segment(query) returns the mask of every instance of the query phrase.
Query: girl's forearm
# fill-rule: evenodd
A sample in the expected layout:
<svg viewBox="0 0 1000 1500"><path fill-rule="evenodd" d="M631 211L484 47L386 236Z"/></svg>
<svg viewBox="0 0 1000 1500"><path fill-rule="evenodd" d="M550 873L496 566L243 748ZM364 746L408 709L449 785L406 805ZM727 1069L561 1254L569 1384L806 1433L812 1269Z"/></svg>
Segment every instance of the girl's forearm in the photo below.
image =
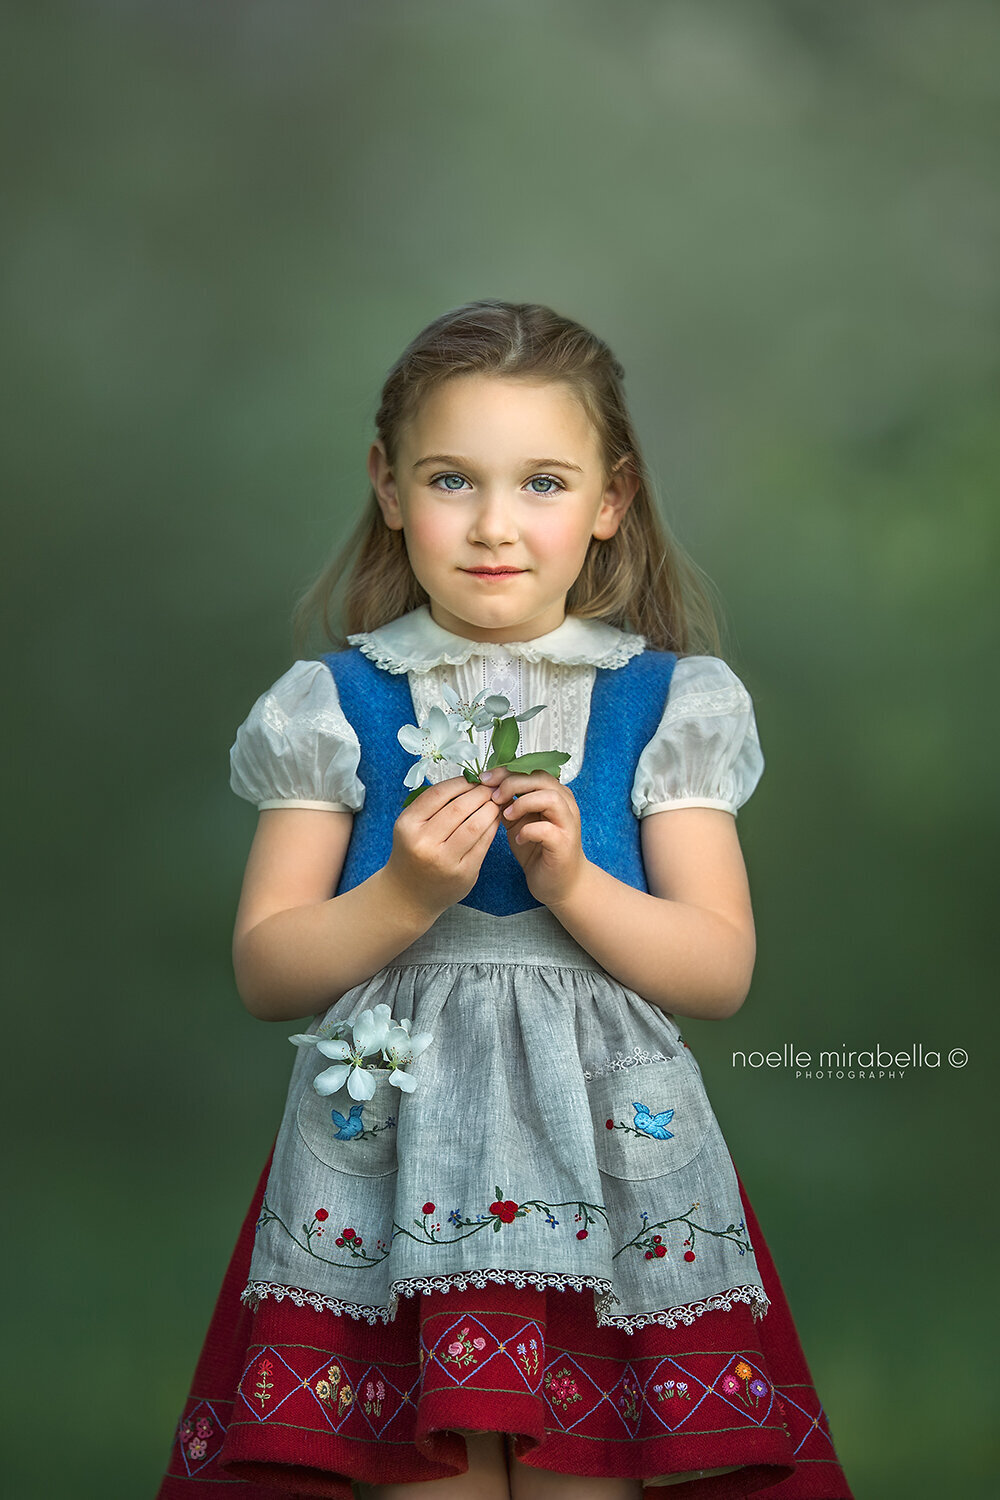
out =
<svg viewBox="0 0 1000 1500"><path fill-rule="evenodd" d="M318 1014L391 961L430 927L438 914L425 909L395 883L385 867L354 888L328 900L272 913L244 934L233 955L237 987L246 1009L258 1019L285 1022Z"/></svg>
<svg viewBox="0 0 1000 1500"><path fill-rule="evenodd" d="M726 1018L737 1012L749 989L755 955L755 940L716 912L640 892L588 861L566 901L549 906L562 925L615 979L667 1013L712 1019Z"/></svg>

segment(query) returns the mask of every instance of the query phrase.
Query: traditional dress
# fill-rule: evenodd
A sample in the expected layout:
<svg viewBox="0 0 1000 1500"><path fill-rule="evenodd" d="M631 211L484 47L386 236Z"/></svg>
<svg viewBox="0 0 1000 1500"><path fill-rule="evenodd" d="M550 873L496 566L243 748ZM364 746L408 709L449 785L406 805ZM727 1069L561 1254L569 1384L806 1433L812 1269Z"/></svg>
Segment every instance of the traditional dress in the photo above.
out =
<svg viewBox="0 0 1000 1500"><path fill-rule="evenodd" d="M472 890L386 966L312 1019L305 1037L323 1038L377 1004L434 1040L410 1065L416 1088L404 1093L382 1069L370 1100L318 1093L313 1081L331 1064L313 1045L298 1046L285 1109L227 1273L158 1499L173 1500L210 1481L250 1500L283 1494L352 1498L352 1482L422 1481L465 1470L465 1429L507 1432L516 1458L541 1468L582 1475L638 1477L650 1497L766 1495L782 1500L852 1500L777 1275L705 1090L699 1066L674 1017L613 978L532 895L499 827ZM315 662L299 661L256 702L232 746L232 788L260 808L297 805L355 814L338 895L385 866L412 761L396 738L403 724L424 721L447 683L464 703L483 690L508 697L515 714L542 702L548 709L521 723L521 748L569 751L561 776L579 803L585 857L643 891L640 819L680 807L709 806L737 814L764 767L749 693L722 660L650 650L641 636L577 616L530 642L495 645L450 634L422 606ZM436 762L430 779L458 775L457 764Z"/></svg>

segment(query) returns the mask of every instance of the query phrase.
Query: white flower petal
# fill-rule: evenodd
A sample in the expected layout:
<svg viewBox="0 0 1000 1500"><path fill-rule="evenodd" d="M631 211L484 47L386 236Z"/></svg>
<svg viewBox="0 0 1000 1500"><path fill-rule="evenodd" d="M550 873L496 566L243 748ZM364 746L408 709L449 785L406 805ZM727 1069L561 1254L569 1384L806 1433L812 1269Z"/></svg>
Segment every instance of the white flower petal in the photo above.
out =
<svg viewBox="0 0 1000 1500"><path fill-rule="evenodd" d="M351 1071L347 1081L348 1093L356 1100L366 1100L372 1097L376 1088L376 1080L373 1072L355 1066Z"/></svg>
<svg viewBox="0 0 1000 1500"><path fill-rule="evenodd" d="M408 1050L410 1043L409 1031L401 1025L394 1025L388 1030L382 1045L384 1051L394 1050L399 1051Z"/></svg>
<svg viewBox="0 0 1000 1500"><path fill-rule="evenodd" d="M342 1040L329 1039L317 1041L317 1050L325 1056L332 1059L343 1061L350 1057L351 1050L348 1044Z"/></svg>
<svg viewBox="0 0 1000 1500"><path fill-rule="evenodd" d="M304 1046L317 1045L320 1039L316 1034L301 1033L291 1035L287 1038L291 1043L297 1046Z"/></svg>
<svg viewBox="0 0 1000 1500"><path fill-rule="evenodd" d="M451 727L443 710L435 704L429 711L424 729L425 733L433 742L438 743L451 734Z"/></svg>
<svg viewBox="0 0 1000 1500"><path fill-rule="evenodd" d="M491 695L486 697L483 706L493 717L502 717L506 715L511 706L509 701L504 695Z"/></svg>
<svg viewBox="0 0 1000 1500"><path fill-rule="evenodd" d="M314 1090L319 1094L326 1096L337 1092L343 1085L351 1069L347 1063L338 1063L321 1072L313 1081Z"/></svg>
<svg viewBox="0 0 1000 1500"><path fill-rule="evenodd" d="M426 1032L419 1032L410 1036L408 1043L408 1049L412 1057L417 1057L430 1045L433 1040L433 1034Z"/></svg>
<svg viewBox="0 0 1000 1500"><path fill-rule="evenodd" d="M420 754L422 750L424 741L424 732L416 726L408 724L401 727L397 732L397 738L404 749L413 754Z"/></svg>
<svg viewBox="0 0 1000 1500"><path fill-rule="evenodd" d="M414 1091L416 1087L416 1079L399 1069L395 1069L389 1076L389 1083L398 1087L403 1091L410 1093Z"/></svg>
<svg viewBox="0 0 1000 1500"><path fill-rule="evenodd" d="M353 1028L353 1035L356 1048L363 1056L367 1056L381 1048L388 1029L387 1018L389 1014L389 1007L385 1005L385 1015L377 1015L370 1009L363 1010L355 1020Z"/></svg>
<svg viewBox="0 0 1000 1500"><path fill-rule="evenodd" d="M404 777L404 785L411 789L417 786L426 779L428 761L423 758L409 769Z"/></svg>

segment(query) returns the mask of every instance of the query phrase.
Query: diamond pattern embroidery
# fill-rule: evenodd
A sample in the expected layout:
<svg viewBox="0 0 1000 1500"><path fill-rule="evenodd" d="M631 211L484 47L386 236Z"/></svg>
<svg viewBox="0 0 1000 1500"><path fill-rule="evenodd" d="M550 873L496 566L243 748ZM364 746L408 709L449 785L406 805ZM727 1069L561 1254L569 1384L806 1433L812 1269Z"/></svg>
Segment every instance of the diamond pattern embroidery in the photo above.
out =
<svg viewBox="0 0 1000 1500"><path fill-rule="evenodd" d="M192 1477L197 1475L214 1461L221 1449L228 1423L220 1414L220 1408L230 1406L228 1402L213 1403L207 1400L201 1400L196 1403L180 1422L177 1435L177 1445L187 1476Z"/></svg>
<svg viewBox="0 0 1000 1500"><path fill-rule="evenodd" d="M456 1319L441 1332L431 1348L428 1356L458 1387L496 1360L513 1367L527 1391L535 1393L539 1381L531 1376L538 1365L538 1352L541 1346L541 1331L537 1323L530 1321L522 1324L520 1330L499 1342L491 1329L474 1315L467 1315Z"/></svg>

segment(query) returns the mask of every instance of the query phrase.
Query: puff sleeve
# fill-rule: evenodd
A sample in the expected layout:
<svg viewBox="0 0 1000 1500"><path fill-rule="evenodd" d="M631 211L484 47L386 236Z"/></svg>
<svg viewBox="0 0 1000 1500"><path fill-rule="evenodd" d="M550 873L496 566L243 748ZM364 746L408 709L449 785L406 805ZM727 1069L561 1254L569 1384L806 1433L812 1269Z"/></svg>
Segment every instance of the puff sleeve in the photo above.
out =
<svg viewBox="0 0 1000 1500"><path fill-rule="evenodd" d="M289 806L355 812L363 806L366 791L357 775L361 746L341 707L334 677L323 661L298 661L259 698L238 730L230 754L230 787L239 796L256 804L258 810Z"/></svg>
<svg viewBox="0 0 1000 1500"><path fill-rule="evenodd" d="M746 687L724 661L712 656L681 657L675 664L666 705L656 732L641 753L636 767L631 796L633 811L639 818L671 808L699 806L720 808L736 814L757 786L764 767L752 702Z"/></svg>

